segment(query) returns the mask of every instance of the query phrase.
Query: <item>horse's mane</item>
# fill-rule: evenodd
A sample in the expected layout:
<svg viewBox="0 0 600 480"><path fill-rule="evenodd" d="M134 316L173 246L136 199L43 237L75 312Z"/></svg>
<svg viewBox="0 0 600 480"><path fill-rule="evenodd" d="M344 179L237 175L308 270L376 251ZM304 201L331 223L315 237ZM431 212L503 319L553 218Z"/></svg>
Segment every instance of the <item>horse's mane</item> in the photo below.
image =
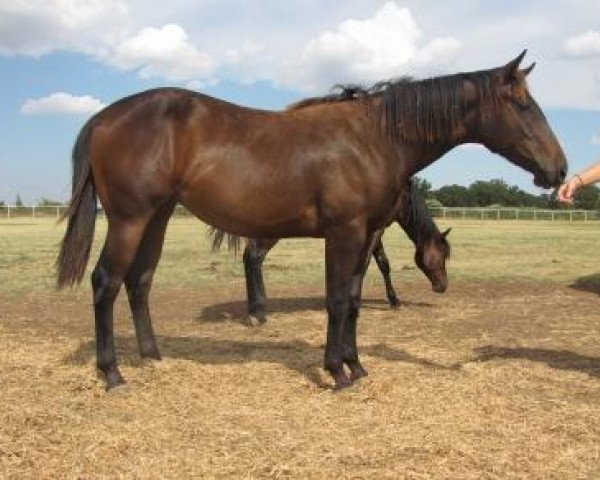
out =
<svg viewBox="0 0 600 480"><path fill-rule="evenodd" d="M447 140L453 140L461 133L459 127L467 112L467 101L464 90L464 81L469 80L474 86L480 102L495 105L499 100L499 94L493 87L492 69L475 72L442 76L421 80L406 77L377 83L370 87L364 87L353 85L337 85L333 88L339 91L324 96L307 98L289 106L287 110L297 110L314 105L358 101L377 97L381 99L376 108L376 124L387 138L395 144L405 141L425 141L429 143Z"/></svg>
<svg viewBox="0 0 600 480"><path fill-rule="evenodd" d="M311 106L322 104L335 103L353 101L367 96L369 92L366 88L359 85L346 85L338 84L331 88L332 93L322 96L309 97L289 105L286 108L287 111L299 110Z"/></svg>
<svg viewBox="0 0 600 480"><path fill-rule="evenodd" d="M406 206L398 217L398 221L411 239L415 245L420 245L433 238L439 239L447 245L447 256L450 257L450 245L441 234L437 226L433 220L424 200L420 195L415 181L411 179L409 189L408 201Z"/></svg>

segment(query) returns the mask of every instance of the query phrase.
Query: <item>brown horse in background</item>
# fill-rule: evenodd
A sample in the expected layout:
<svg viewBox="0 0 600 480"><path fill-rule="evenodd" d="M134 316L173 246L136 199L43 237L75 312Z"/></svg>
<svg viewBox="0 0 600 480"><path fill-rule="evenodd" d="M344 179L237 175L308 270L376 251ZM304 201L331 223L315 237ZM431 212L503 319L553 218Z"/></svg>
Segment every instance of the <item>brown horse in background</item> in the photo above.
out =
<svg viewBox="0 0 600 480"><path fill-rule="evenodd" d="M370 90L308 100L280 113L249 109L186 90L167 88L146 91L117 101L91 118L79 133L73 152L73 194L67 214L69 221L58 259L58 286L81 282L89 256L96 215L96 195L101 201L108 223L105 242L92 276L98 367L105 375L109 389L124 382L117 365L113 329L113 304L123 282L127 290L142 357L160 358L150 320L148 298L153 275L161 253L166 225L178 201L201 219L216 228L248 238L325 237L326 288L328 323L324 365L340 389L367 374L360 363L356 343L356 323L360 307L362 273L375 233L390 223L392 216L406 196L406 180L457 145L467 142L478 142L533 174L535 184L548 188L559 185L566 175L566 159L542 112L528 91L525 77L532 69L518 69L524 54L500 68L415 81L403 80L380 84Z"/></svg>
<svg viewBox="0 0 600 480"><path fill-rule="evenodd" d="M430 281L434 292L442 293L447 289L448 283L446 268L446 261L450 255L450 246L447 240L450 228L441 233L430 214L424 201L419 194L415 182L411 180L408 201L402 203L398 212L394 214L394 219L409 237L415 246L414 262ZM266 322L266 294L262 269L262 265L268 253L280 240L272 238L262 238L260 239L245 239L246 243L243 254L249 319L249 323L256 321L262 324ZM390 265L383 245L381 232L374 240L372 256L375 260L384 280L388 302L393 309L401 304L390 278ZM209 234L212 238L213 250L218 250L226 237L229 248L238 251L242 239L212 228ZM369 258L365 270L369 263Z"/></svg>

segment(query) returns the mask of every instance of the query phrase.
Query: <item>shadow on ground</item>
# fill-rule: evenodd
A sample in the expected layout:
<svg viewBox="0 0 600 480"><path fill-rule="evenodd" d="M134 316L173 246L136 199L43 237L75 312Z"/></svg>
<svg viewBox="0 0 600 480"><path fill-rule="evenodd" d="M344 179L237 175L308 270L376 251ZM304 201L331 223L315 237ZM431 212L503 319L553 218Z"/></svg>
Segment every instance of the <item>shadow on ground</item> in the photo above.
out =
<svg viewBox="0 0 600 480"><path fill-rule="evenodd" d="M247 316L247 302L238 300L214 304L203 308L197 317L197 320L204 323L215 323L227 321L238 321L244 323ZM294 313L300 311L320 311L325 312L325 299L321 296L305 297L273 298L268 300L267 305L267 315L271 313ZM388 301L384 299L377 299L365 298L362 303L362 310L386 310L390 309ZM425 302L404 301L400 301L400 307L432 307L432 304Z"/></svg>
<svg viewBox="0 0 600 480"><path fill-rule="evenodd" d="M557 350L538 348L531 348L523 347L511 348L488 345L473 350L477 357L471 362L486 362L498 359L522 359L537 362L542 362L554 369L572 371L585 373L593 377L600 378L600 358L582 355L568 350Z"/></svg>
<svg viewBox="0 0 600 480"><path fill-rule="evenodd" d="M600 273L590 275L581 277L575 280L569 287L573 289L586 292L593 293L600 295Z"/></svg>
<svg viewBox="0 0 600 480"><path fill-rule="evenodd" d="M254 362L278 363L305 376L308 380L320 387L329 388L322 380L319 367L322 362L324 347L316 347L304 341L249 341L219 340L196 337L157 337L160 350L163 357L189 360L203 364L214 365L227 365ZM364 347L359 350L362 355L372 356L395 362L403 362L438 370L456 370L456 367L450 367L410 354L404 350L392 348L385 344L379 344ZM122 337L117 339L118 350L117 354L122 365L138 367L143 365L137 353L137 342L135 337ZM64 359L65 364L84 365L95 357L95 341L86 341Z"/></svg>

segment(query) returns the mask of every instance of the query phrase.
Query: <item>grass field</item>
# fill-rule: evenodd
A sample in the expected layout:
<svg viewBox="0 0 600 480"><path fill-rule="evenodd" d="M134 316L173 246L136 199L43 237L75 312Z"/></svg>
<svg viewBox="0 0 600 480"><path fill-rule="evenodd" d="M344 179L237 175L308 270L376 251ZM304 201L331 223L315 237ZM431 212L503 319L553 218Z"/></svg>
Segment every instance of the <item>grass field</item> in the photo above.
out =
<svg viewBox="0 0 600 480"><path fill-rule="evenodd" d="M525 280L537 282L573 282L585 275L600 272L600 263L595 271L594 252L600 228L596 222L578 222L476 221L449 220L437 222L441 229L454 227L449 239L452 246L452 256L449 266L451 280ZM240 258L226 251L212 253L206 235L207 227L195 219L183 217L171 222L155 283L157 287L186 287L198 289L236 285L243 286L243 270ZM0 220L0 294L22 294L33 291L52 291L54 286L54 262L64 226L51 219ZM265 266L266 284L283 285L292 289L297 282L318 286L323 285L324 271L323 241L318 239L288 239L282 241L269 255ZM412 258L414 248L398 226L393 226L385 233L384 243L389 251L393 271L404 279L426 281L415 268ZM97 225L94 246L89 267L90 272L107 228L102 219ZM370 268L368 281L379 284L379 275L374 264ZM88 288L89 281L86 276L82 287Z"/></svg>
<svg viewBox="0 0 600 480"><path fill-rule="evenodd" d="M87 279L79 290L55 292L52 268L64 227L51 220L2 220L0 224L0 478L181 478L194 477L221 478L600 478L600 258L597 252L598 223L439 221L440 228L453 227L448 293L437 296L412 261L413 248L397 226L383 237L403 306L391 311L384 300L384 288L374 265L369 271L359 330L359 347L370 376L347 391L332 393L330 380L321 368L326 319L323 296L323 243L318 240L293 239L282 241L265 261L266 284L270 297L270 322L261 328L243 326L245 292L241 259L227 252L211 253L203 225L190 218L178 218L171 222L151 301L163 362L140 362L125 299L120 297L115 313L118 351L128 387L107 395L95 372L93 325ZM99 221L93 255L95 259L106 225Z"/></svg>

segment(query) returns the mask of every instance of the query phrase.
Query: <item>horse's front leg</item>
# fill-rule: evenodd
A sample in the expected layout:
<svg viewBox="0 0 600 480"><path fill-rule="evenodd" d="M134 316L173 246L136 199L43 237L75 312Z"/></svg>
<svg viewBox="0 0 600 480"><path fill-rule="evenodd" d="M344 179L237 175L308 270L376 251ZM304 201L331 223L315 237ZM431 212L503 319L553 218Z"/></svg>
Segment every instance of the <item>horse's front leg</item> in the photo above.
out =
<svg viewBox="0 0 600 480"><path fill-rule="evenodd" d="M399 306L400 302L392 283L390 273L391 271L389 261L385 252L381 239L379 239L375 246L373 253L373 256L383 277L385 283L386 291L390 307L395 308Z"/></svg>
<svg viewBox="0 0 600 480"><path fill-rule="evenodd" d="M357 338L357 322L359 315L361 305L363 281L373 251L381 245L381 238L383 229L367 237L361 253L359 263L359 267L352 278L350 291L348 316L345 325L343 339L343 359L350 370L350 379L354 381L363 377L367 376L367 372L362 365L358 357Z"/></svg>
<svg viewBox="0 0 600 480"><path fill-rule="evenodd" d="M341 389L349 386L353 383L344 370L345 353L345 334L349 311L351 289L354 275L363 270L364 266L366 227L363 222L356 221L345 225L333 227L326 235L326 274L328 323L327 338L324 362L324 367L332 376L335 382L335 389ZM352 358L350 364L355 365L354 360L359 361L356 353L356 358Z"/></svg>

